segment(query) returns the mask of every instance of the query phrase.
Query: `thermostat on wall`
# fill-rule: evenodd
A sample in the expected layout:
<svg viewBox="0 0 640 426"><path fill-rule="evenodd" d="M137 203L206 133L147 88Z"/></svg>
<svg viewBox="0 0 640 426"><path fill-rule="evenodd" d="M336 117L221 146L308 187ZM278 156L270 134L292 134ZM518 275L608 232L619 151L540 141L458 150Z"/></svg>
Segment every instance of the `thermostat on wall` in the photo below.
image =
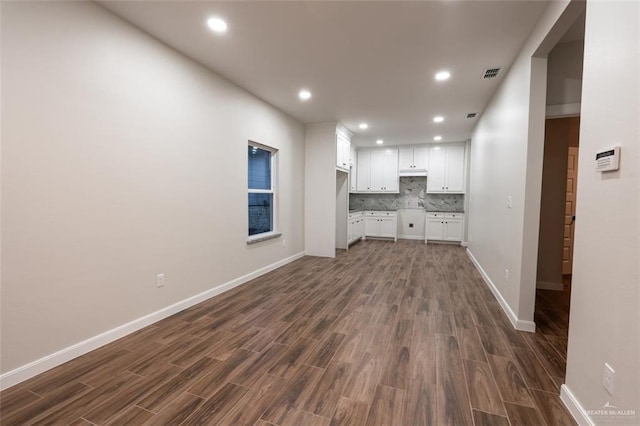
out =
<svg viewBox="0 0 640 426"><path fill-rule="evenodd" d="M616 146L614 147L605 149L597 152L596 155L596 171L601 172L611 171L618 170L619 166L620 146Z"/></svg>

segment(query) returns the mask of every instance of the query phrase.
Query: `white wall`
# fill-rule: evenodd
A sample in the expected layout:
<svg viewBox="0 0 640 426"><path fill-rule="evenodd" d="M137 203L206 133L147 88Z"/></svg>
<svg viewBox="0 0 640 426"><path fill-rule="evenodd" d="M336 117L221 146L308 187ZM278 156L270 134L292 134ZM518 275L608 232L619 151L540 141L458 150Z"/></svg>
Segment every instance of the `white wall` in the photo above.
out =
<svg viewBox="0 0 640 426"><path fill-rule="evenodd" d="M563 25L567 28L579 13L567 0L550 3L484 111L474 130L471 145L468 241L470 254L481 269L513 323L518 328L532 330L535 295L535 285L543 148L546 71L546 59L540 57L540 49L550 49L563 34L558 28ZM507 197L512 197L512 208L507 207ZM508 268L510 277L507 283L505 272Z"/></svg>
<svg viewBox="0 0 640 426"><path fill-rule="evenodd" d="M312 124L307 126L305 137L305 189L304 193L305 205L305 253L312 256L335 257L336 239L336 127L338 123L332 123Z"/></svg>
<svg viewBox="0 0 640 426"><path fill-rule="evenodd" d="M547 96L546 105L554 105L579 104L581 100L584 40L577 40L568 42L560 43L552 49L548 56L548 73Z"/></svg>
<svg viewBox="0 0 640 426"><path fill-rule="evenodd" d="M105 331L303 251L303 205L304 127L298 122L152 38L93 3L45 2L41 3L3 3L2 24L2 314L2 372L6 372ZM256 141L279 149L281 238L247 246L247 140ZM166 273L166 287L157 290L155 280L157 273Z"/></svg>
<svg viewBox="0 0 640 426"><path fill-rule="evenodd" d="M397 214L397 226L398 238L405 239L420 239L424 240L425 236L425 225L426 215L424 209L398 209ZM409 226L413 223L413 227Z"/></svg>
<svg viewBox="0 0 640 426"><path fill-rule="evenodd" d="M640 145L640 62L640 6L638 2L587 2L584 72L580 139L579 178L577 197L576 228L566 386L585 410L598 410L607 402L623 410L636 410L634 418L591 416L595 424L640 424ZM595 151L610 145L621 145L620 171L603 174L594 171ZM606 393L602 385L603 366L606 361L615 369L614 396Z"/></svg>

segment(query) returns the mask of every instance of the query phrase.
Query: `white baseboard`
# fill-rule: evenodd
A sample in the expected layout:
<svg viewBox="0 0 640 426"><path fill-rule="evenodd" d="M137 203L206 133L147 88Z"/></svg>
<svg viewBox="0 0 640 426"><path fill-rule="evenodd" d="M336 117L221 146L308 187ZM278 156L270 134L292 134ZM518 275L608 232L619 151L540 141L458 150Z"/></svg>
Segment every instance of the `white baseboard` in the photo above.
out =
<svg viewBox="0 0 640 426"><path fill-rule="evenodd" d="M567 386L564 383L561 387L560 398L563 403L574 419L580 426L595 426L595 423L593 422L588 414Z"/></svg>
<svg viewBox="0 0 640 426"><path fill-rule="evenodd" d="M423 241L424 240L424 236L408 235L398 235L397 239L414 240L419 240Z"/></svg>
<svg viewBox="0 0 640 426"><path fill-rule="evenodd" d="M563 283L546 282L542 281L538 281L536 284L536 289L547 290L560 291L564 291L564 287Z"/></svg>
<svg viewBox="0 0 640 426"><path fill-rule="evenodd" d="M495 285L470 250L467 248L467 253L473 263L480 273L483 279L506 314L515 329L530 332L535 332L535 323L532 321L522 320L517 317Z"/></svg>
<svg viewBox="0 0 640 426"><path fill-rule="evenodd" d="M229 290L303 257L306 253L302 252L264 267L245 275L183 300L120 326L80 342L32 362L0 375L0 390L6 389L37 375L114 341L183 310L202 302L212 297Z"/></svg>
<svg viewBox="0 0 640 426"><path fill-rule="evenodd" d="M463 247L468 247L468 242L464 241L459 244Z"/></svg>

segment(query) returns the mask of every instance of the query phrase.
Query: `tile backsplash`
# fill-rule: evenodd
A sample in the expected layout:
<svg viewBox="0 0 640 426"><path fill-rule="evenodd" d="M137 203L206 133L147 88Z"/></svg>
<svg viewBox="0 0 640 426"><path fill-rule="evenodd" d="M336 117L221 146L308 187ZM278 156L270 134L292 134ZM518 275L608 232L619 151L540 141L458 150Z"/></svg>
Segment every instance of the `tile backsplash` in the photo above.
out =
<svg viewBox="0 0 640 426"><path fill-rule="evenodd" d="M429 211L464 212L464 194L426 194L426 177L400 177L399 190L399 194L350 194L349 199L349 209L377 210L389 210L415 208L425 209Z"/></svg>

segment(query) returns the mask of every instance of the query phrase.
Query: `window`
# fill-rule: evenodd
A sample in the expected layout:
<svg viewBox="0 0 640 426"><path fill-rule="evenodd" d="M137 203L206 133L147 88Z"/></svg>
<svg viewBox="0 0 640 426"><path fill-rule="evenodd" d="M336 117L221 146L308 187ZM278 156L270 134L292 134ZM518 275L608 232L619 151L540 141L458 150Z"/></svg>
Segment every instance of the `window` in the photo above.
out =
<svg viewBox="0 0 640 426"><path fill-rule="evenodd" d="M277 231L277 150L249 141L248 152L248 229L249 243L276 237L280 235Z"/></svg>

